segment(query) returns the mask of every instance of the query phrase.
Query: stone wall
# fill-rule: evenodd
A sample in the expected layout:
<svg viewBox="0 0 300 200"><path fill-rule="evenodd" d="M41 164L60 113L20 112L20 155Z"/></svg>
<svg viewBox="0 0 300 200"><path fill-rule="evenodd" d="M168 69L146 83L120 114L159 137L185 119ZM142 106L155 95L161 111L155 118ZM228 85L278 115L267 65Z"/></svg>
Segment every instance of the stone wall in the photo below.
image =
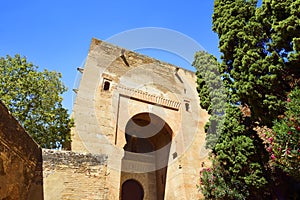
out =
<svg viewBox="0 0 300 200"><path fill-rule="evenodd" d="M43 192L42 169L41 165L42 161L41 149L25 131L12 115L8 111L6 107L0 102L0 199L11 200L15 199L30 200L34 199L36 200L43 199Z"/></svg>
<svg viewBox="0 0 300 200"><path fill-rule="evenodd" d="M160 184L165 185L164 199L199 199L201 195L197 188L201 163L206 162L208 153L205 148L205 132L204 127L209 118L207 111L201 109L198 94L196 88L196 77L194 72L127 50L93 38L84 68L80 70L82 77L77 91L73 109L73 115L75 126L71 131L72 143L72 151L108 155L108 166L109 174L106 178L109 189L107 199L118 200L122 193L122 183L132 179L138 181L144 190L144 199L157 199L153 191L149 190L148 186L155 182L158 189ZM167 165L166 174L157 173L152 182L146 176L136 175L139 171L148 172L144 167L149 165L145 162L141 164L136 162L124 168L123 156L125 155L124 148L128 143L126 135L136 135L127 128L134 117L143 116L151 115L161 119L157 121L152 116L148 127L158 127L162 128L161 124L167 124L170 129L171 140L160 138L160 140L146 138L154 146L166 147L169 156L162 157L160 152L156 150L157 160L163 159ZM152 133L149 129L139 132L145 136ZM155 162L155 168L159 169L166 166L160 166L160 162ZM162 141L163 146L158 145ZM155 133L158 135L160 131Z"/></svg>
<svg viewBox="0 0 300 200"><path fill-rule="evenodd" d="M107 173L107 157L104 155L96 155L80 153L76 153L68 151L49 150L43 149L43 167L44 189L45 200L102 200L107 199L107 192L108 190L106 181Z"/></svg>

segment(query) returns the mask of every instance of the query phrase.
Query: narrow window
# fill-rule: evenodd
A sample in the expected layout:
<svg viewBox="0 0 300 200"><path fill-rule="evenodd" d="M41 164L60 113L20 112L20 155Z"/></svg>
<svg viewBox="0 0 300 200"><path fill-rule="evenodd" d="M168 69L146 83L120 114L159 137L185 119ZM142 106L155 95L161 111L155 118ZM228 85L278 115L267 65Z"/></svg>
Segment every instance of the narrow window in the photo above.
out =
<svg viewBox="0 0 300 200"><path fill-rule="evenodd" d="M189 103L185 103L185 107L187 112L191 111L190 110L190 104Z"/></svg>
<svg viewBox="0 0 300 200"><path fill-rule="evenodd" d="M191 108L190 101L188 100L184 100L184 103L186 112L191 112Z"/></svg>
<svg viewBox="0 0 300 200"><path fill-rule="evenodd" d="M108 91L110 88L110 82L107 80L105 80L103 85L103 89L104 91Z"/></svg>

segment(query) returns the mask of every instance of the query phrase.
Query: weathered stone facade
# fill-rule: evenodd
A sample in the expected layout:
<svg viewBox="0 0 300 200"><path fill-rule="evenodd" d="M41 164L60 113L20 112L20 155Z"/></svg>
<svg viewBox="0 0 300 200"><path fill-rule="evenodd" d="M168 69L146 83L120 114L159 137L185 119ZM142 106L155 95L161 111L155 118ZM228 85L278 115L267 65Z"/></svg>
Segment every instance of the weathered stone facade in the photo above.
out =
<svg viewBox="0 0 300 200"><path fill-rule="evenodd" d="M0 102L0 199L11 200L31 200L36 199L38 200L43 199L43 191L42 168L42 154L41 149L32 139L15 119L8 111L6 107Z"/></svg>
<svg viewBox="0 0 300 200"><path fill-rule="evenodd" d="M106 181L107 173L107 157L103 155L96 155L80 153L76 153L68 151L48 150L43 148L43 166L44 188L44 199L47 200L103 200L107 199L107 179Z"/></svg>
<svg viewBox="0 0 300 200"><path fill-rule="evenodd" d="M207 160L207 153L204 149L205 135L204 126L209 117L206 111L200 108L198 94L196 90L196 75L192 72L148 57L98 40L93 38L84 69L80 69L82 75L73 110L73 115L75 122L75 127L72 132L72 151L108 155L106 185L108 192L107 199L126 199L127 191L131 190L145 199L199 199L200 195L196 187L202 163Z"/></svg>

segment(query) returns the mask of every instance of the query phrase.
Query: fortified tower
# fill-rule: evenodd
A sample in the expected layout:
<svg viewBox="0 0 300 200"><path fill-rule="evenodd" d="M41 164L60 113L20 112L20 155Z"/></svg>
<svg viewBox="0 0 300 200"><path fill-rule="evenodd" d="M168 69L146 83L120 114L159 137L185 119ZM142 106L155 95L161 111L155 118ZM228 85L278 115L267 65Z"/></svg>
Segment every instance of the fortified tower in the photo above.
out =
<svg viewBox="0 0 300 200"><path fill-rule="evenodd" d="M147 200L180 199L199 199L199 193L196 186L198 182L201 165L208 157L204 149L205 137L204 126L209 117L206 111L200 108L198 94L196 90L196 77L194 73L176 66L115 46L93 38L84 68L78 70L82 73L79 86L76 90L76 98L73 109L73 114L75 125L72 131L72 151L107 155L108 159L107 164L106 181L108 193L107 198L112 200L121 199L143 199Z"/></svg>

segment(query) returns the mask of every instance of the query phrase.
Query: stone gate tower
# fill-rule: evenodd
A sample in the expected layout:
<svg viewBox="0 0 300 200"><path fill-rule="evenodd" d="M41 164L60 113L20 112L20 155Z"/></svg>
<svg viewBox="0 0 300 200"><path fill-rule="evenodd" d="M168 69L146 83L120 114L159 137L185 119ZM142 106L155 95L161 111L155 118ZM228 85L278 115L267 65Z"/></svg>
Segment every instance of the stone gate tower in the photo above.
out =
<svg viewBox="0 0 300 200"><path fill-rule="evenodd" d="M84 68L79 70L82 74L80 84L76 91L76 98L73 110L73 115L75 122L75 127L72 132L72 152L85 152L95 154L104 154L108 156L106 179L108 193L107 198L112 200L121 199L144 199L148 200L179 199L199 199L199 193L196 186L198 183L201 164L206 158L206 154L203 150L205 137L204 126L208 119L208 115L206 111L200 108L198 95L196 89L196 78L193 72L181 68L104 42L93 38Z"/></svg>

